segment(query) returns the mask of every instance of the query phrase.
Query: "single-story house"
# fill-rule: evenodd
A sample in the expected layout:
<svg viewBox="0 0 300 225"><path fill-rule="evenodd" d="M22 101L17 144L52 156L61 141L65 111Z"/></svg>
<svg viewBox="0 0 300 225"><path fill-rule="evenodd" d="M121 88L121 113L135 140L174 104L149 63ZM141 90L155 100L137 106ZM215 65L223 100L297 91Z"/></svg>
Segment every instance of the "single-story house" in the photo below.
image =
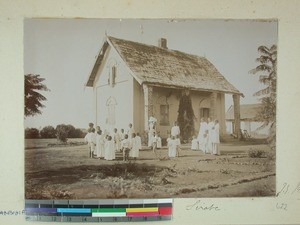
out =
<svg viewBox="0 0 300 225"><path fill-rule="evenodd" d="M269 134L269 132L270 126L262 126L264 123L257 116L262 106L260 102L256 104L244 104L240 105L240 115L241 127L240 127L242 131L247 131L248 134L252 136L265 136ZM229 134L235 133L234 118L234 112L233 105L231 105L227 111L226 114L226 129L227 133L231 133Z"/></svg>
<svg viewBox="0 0 300 225"><path fill-rule="evenodd" d="M95 109L94 120L95 124L107 129L118 128L127 128L129 123L132 123L135 131L142 133L148 130L148 121L151 115L157 119L157 125L156 129L159 130L162 137L166 137L171 129L173 122L177 120L179 104L179 100L182 93L187 93L191 96L192 105L195 116L195 123L196 133L198 130L201 117L210 117L214 119L218 119L220 123L220 131L221 135L226 133L225 118L225 94L232 94L235 111L235 116L236 126L239 126L239 108L240 98L243 94L224 78L211 62L204 57L188 54L180 51L172 50L167 48L167 40L163 38L159 40L159 46L154 46L108 36L106 36L87 81L86 86L93 88L94 94L94 105Z"/></svg>

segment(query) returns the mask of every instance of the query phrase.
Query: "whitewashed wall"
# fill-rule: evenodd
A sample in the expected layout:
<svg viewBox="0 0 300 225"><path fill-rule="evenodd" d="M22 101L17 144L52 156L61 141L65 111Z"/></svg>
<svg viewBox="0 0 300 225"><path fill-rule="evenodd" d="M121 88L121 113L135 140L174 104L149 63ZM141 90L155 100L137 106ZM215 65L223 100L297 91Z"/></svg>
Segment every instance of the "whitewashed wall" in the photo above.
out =
<svg viewBox="0 0 300 225"><path fill-rule="evenodd" d="M104 60L104 62L98 72L96 78L94 85L95 118L96 125L100 125L102 129L112 130L115 127L119 129L124 128L125 132L128 127L128 124L133 122L133 78L130 74L128 69L117 53L113 48L109 47L107 50ZM107 120L109 116L107 101L110 98L114 98L116 102L115 109L115 125L108 125ZM116 83L113 88L109 85L108 81L111 68L112 64L116 66Z"/></svg>

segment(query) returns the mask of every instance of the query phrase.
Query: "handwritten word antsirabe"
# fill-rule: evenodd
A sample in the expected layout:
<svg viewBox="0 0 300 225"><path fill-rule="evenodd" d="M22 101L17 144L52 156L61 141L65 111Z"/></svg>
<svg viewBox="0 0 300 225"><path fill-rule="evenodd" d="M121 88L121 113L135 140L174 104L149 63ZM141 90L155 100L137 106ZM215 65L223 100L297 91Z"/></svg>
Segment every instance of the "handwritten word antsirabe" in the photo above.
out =
<svg viewBox="0 0 300 225"><path fill-rule="evenodd" d="M214 204L207 204L203 201L199 200L197 200L194 204L186 206L186 210L194 210L211 211L220 211L221 209L217 206Z"/></svg>

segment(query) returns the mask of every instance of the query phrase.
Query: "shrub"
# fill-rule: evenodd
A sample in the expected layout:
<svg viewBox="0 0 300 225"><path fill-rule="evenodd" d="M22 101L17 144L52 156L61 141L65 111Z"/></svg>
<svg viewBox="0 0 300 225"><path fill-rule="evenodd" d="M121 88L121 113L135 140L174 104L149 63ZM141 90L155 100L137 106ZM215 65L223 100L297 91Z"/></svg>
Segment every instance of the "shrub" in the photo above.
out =
<svg viewBox="0 0 300 225"><path fill-rule="evenodd" d="M40 137L40 134L38 129L34 128L26 128L25 131L25 138L28 139L36 139Z"/></svg>
<svg viewBox="0 0 300 225"><path fill-rule="evenodd" d="M248 153L249 157L252 158L262 158L266 157L266 152L262 150L250 149Z"/></svg>
<svg viewBox="0 0 300 225"><path fill-rule="evenodd" d="M68 129L66 125L62 124L61 125L57 125L56 130L56 136L58 140L65 143L66 141L67 143L68 135Z"/></svg>

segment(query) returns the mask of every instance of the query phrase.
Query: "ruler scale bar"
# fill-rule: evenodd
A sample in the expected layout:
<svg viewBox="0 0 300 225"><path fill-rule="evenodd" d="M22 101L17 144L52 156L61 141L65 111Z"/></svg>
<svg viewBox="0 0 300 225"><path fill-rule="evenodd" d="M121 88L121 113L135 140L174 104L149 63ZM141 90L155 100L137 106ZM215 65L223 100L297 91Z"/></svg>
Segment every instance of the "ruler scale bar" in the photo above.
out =
<svg viewBox="0 0 300 225"><path fill-rule="evenodd" d="M73 222L114 222L147 221L151 221L172 220L172 213L173 199L123 199L106 199L104 200L25 200L26 221L30 221Z"/></svg>

